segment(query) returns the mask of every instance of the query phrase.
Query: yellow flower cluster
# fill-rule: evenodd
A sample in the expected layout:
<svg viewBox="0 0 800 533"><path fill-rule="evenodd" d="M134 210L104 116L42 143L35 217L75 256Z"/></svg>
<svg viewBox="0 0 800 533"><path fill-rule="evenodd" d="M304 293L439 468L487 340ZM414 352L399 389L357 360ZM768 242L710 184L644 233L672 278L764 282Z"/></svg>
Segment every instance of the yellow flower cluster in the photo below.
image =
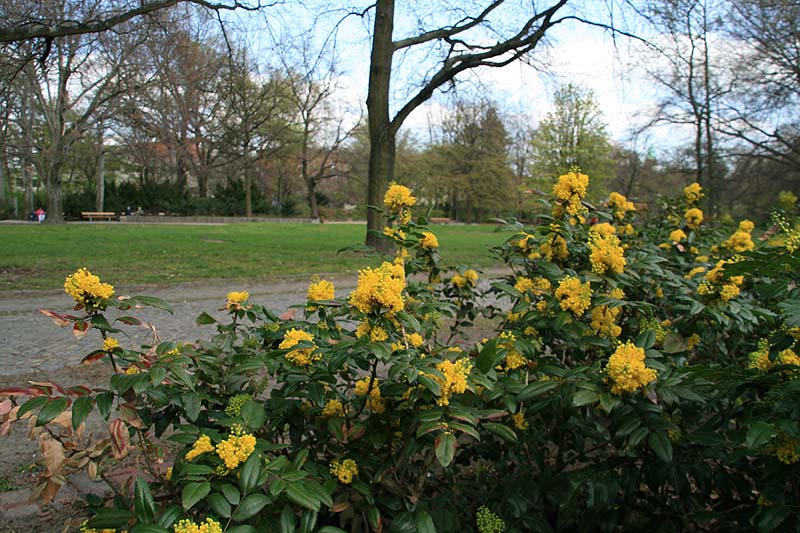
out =
<svg viewBox="0 0 800 533"><path fill-rule="evenodd" d="M504 361L503 369L507 372L528 365L528 360L516 350L515 345L516 338L512 332L502 332L499 337L498 347L506 350L506 355Z"/></svg>
<svg viewBox="0 0 800 533"><path fill-rule="evenodd" d="M692 279L697 275L702 273L706 271L706 267L699 266L691 269L689 273L687 273L684 277L688 279Z"/></svg>
<svg viewBox="0 0 800 533"><path fill-rule="evenodd" d="M119 343L117 339L112 337L109 337L104 340L102 347L103 352L111 352L119 348Z"/></svg>
<svg viewBox="0 0 800 533"><path fill-rule="evenodd" d="M704 281L700 283L697 290L699 295L709 296L713 296L718 294L721 299L726 302L739 295L744 279L743 275L734 276L724 279L724 265L731 261L720 260L715 267L708 271L704 277Z"/></svg>
<svg viewBox="0 0 800 533"><path fill-rule="evenodd" d="M441 389L437 404L441 406L449 405L450 399L453 393L459 394L463 393L467 387L467 378L471 371L472 365L468 358L461 358L454 362L447 360L442 361L436 365L436 369L444 375L444 379L436 375L428 375L433 379L439 383Z"/></svg>
<svg viewBox="0 0 800 533"><path fill-rule="evenodd" d="M383 230L383 234L391 239L396 241L401 242L405 241L406 237L406 233L398 228L394 228L386 226Z"/></svg>
<svg viewBox="0 0 800 533"><path fill-rule="evenodd" d="M220 523L209 517L207 517L204 522L197 524L188 519L183 519L174 524L173 527L174 533L222 533L222 529Z"/></svg>
<svg viewBox="0 0 800 533"><path fill-rule="evenodd" d="M608 203L609 207L615 210L614 217L619 220L623 220L627 212L635 212L636 209L633 203L628 200L624 195L613 191L609 196Z"/></svg>
<svg viewBox="0 0 800 533"><path fill-rule="evenodd" d="M789 253L793 253L799 249L800 249L800 231L799 231L790 225L786 218L778 214L773 214L773 220L780 229L783 234L782 244Z"/></svg>
<svg viewBox="0 0 800 533"><path fill-rule="evenodd" d="M321 415L328 417L345 417L345 409L343 404L341 400L336 399L332 399L327 401L322 411Z"/></svg>
<svg viewBox="0 0 800 533"><path fill-rule="evenodd" d="M79 268L76 272L68 276L65 280L64 284L65 292L71 296L79 305L85 305L93 303L96 299L107 299L114 295L114 287L106 283L101 283L99 277L92 274L85 268Z"/></svg>
<svg viewBox="0 0 800 533"><path fill-rule="evenodd" d="M656 344L662 343L665 339L668 332L665 328L671 325L671 321L666 320L663 322L659 322L657 318L652 317L650 318L644 318L640 321L639 330L640 332L650 331L655 334L655 340Z"/></svg>
<svg viewBox="0 0 800 533"><path fill-rule="evenodd" d="M357 463L351 459L346 459L340 462L336 460L330 464L330 472L338 478L341 483L346 484L352 483L353 478L358 475L358 470Z"/></svg>
<svg viewBox="0 0 800 533"><path fill-rule="evenodd" d="M231 310L238 309L241 305L243 303L248 300L250 294L246 291L239 292L228 292L227 297L226 307Z"/></svg>
<svg viewBox="0 0 800 533"><path fill-rule="evenodd" d="M554 232L541 246L541 252L548 261L564 262L569 256L569 252L565 238L561 235Z"/></svg>
<svg viewBox="0 0 800 533"><path fill-rule="evenodd" d="M390 316L404 309L405 304L403 294L405 286L405 274L403 265L386 262L376 269L368 268L359 271L359 275L357 287L351 294L349 298L349 303L363 313L368 313L374 311L387 310Z"/></svg>
<svg viewBox="0 0 800 533"><path fill-rule="evenodd" d="M524 293L529 292L535 296L540 296L551 290L552 286L549 280L545 278L539 277L533 279L526 277L518 277L514 286L519 291ZM526 295L526 300L529 301L529 299Z"/></svg>
<svg viewBox="0 0 800 533"><path fill-rule="evenodd" d="M316 345L311 346L313 347L291 350L284 355L285 359L296 366L308 366L314 362L321 360L321 354L315 353ZM309 333L302 330L295 329L291 329L285 332L282 342L278 345L280 349L289 349L296 345L302 341L308 341L313 343L313 336Z"/></svg>
<svg viewBox="0 0 800 533"><path fill-rule="evenodd" d="M784 464L793 464L800 461L800 439L792 437L784 432L781 432L777 440L774 452L776 457Z"/></svg>
<svg viewBox="0 0 800 533"><path fill-rule="evenodd" d="M125 374L128 375L133 375L141 373L141 369L134 365L132 365L125 369Z"/></svg>
<svg viewBox="0 0 800 533"><path fill-rule="evenodd" d="M309 286L307 293L307 299L310 301L316 301L331 300L334 298L335 290L334 284L330 281L322 279L313 281Z"/></svg>
<svg viewBox="0 0 800 533"><path fill-rule="evenodd" d="M532 260L538 259L541 255L537 248L536 249L537 242L534 236L522 231L519 235L523 236L514 244L519 248L521 253Z"/></svg>
<svg viewBox="0 0 800 533"><path fill-rule="evenodd" d="M693 333L693 334L689 336L686 340L687 344L687 350L691 350L700 343L701 339L700 335L697 333Z"/></svg>
<svg viewBox="0 0 800 533"><path fill-rule="evenodd" d="M475 287L477 283L478 277L478 273L473 269L468 269L462 274L455 274L452 279L452 283L458 288L471 287Z"/></svg>
<svg viewBox="0 0 800 533"><path fill-rule="evenodd" d="M224 462L228 470L232 470L241 464L245 462L255 449L256 439L254 435L248 433L244 433L242 428L237 424L233 424L231 436L217 444L216 449L217 454Z"/></svg>
<svg viewBox="0 0 800 533"><path fill-rule="evenodd" d="M622 273L627 263L624 254L624 250L620 244L619 238L614 235L610 235L603 237L596 235L590 235L589 243L590 253L590 260L592 267L592 271L597 274L604 274L609 270L618 274Z"/></svg>
<svg viewBox="0 0 800 533"><path fill-rule="evenodd" d="M698 228L702 222L704 217L703 212L698 208L690 208L685 212L684 217L687 227L694 230Z"/></svg>
<svg viewBox="0 0 800 533"><path fill-rule="evenodd" d="M739 253L752 250L756 247L752 239L751 233L754 227L754 223L748 220L741 221L737 230L726 240L722 244L722 246L736 253Z"/></svg>
<svg viewBox="0 0 800 533"><path fill-rule="evenodd" d="M589 178L586 174L570 172L559 177L558 181L553 188L553 193L557 200L561 202L566 213L573 217L586 210L582 204L582 200L585 196L589 182Z"/></svg>
<svg viewBox="0 0 800 533"><path fill-rule="evenodd" d="M561 281L554 294L559 301L561 309L565 311L570 311L576 316L581 316L590 307L592 292L589 282L581 283L580 279L576 277L568 276Z"/></svg>
<svg viewBox="0 0 800 533"><path fill-rule="evenodd" d="M770 353L770 345L768 339L760 339L758 343L758 348L749 354L749 364L748 368L754 369L758 369L765 372L769 370L773 364L769 357Z"/></svg>
<svg viewBox="0 0 800 533"><path fill-rule="evenodd" d="M686 200L688 204L692 205L701 199L704 195L702 188L696 181L684 188L683 192Z"/></svg>
<svg viewBox="0 0 800 533"><path fill-rule="evenodd" d="M671 242L679 243L687 239L687 235L684 231L680 229L676 229L671 232L669 238Z"/></svg>
<svg viewBox="0 0 800 533"><path fill-rule="evenodd" d="M433 233L425 231L422 238L420 239L419 243L422 249L430 251L435 249L439 247L439 243L437 237Z"/></svg>
<svg viewBox="0 0 800 533"><path fill-rule="evenodd" d="M191 450L185 454L185 460L190 461L199 456L205 453L214 451L214 447L211 443L210 437L206 435L201 435L195 442Z"/></svg>
<svg viewBox="0 0 800 533"><path fill-rule="evenodd" d="M516 429L521 430L527 430L529 427L529 423L525 418L524 413L520 412L512 415L512 421Z"/></svg>
<svg viewBox="0 0 800 533"><path fill-rule="evenodd" d="M416 198L411 194L411 190L407 186L400 185L395 182L391 182L389 187L384 197L384 205L394 213L398 213L405 208L414 206L416 203Z"/></svg>
<svg viewBox="0 0 800 533"><path fill-rule="evenodd" d="M621 328L615 322L623 309L620 307L599 306L592 309L591 314L591 326L597 335L604 336L611 338L617 338L621 333Z"/></svg>
<svg viewBox="0 0 800 533"><path fill-rule="evenodd" d="M385 399L382 398L379 386L379 382L377 378L373 379L369 377L365 377L355 382L354 387L354 391L357 396L367 396L366 405L368 409L375 413L380 414L385 411Z"/></svg>
<svg viewBox="0 0 800 533"><path fill-rule="evenodd" d="M616 234L616 228L612 225L608 223L605 222L592 225L589 230L590 234L596 234L602 237Z"/></svg>
<svg viewBox="0 0 800 533"><path fill-rule="evenodd" d="M612 381L611 392L618 395L624 392L633 392L645 386L656 378L657 372L653 369L646 367L644 363L645 353L643 349L635 346L630 340L625 343L620 344L610 358L605 368L606 373Z"/></svg>
<svg viewBox="0 0 800 533"><path fill-rule="evenodd" d="M405 334L404 338L408 345L415 348L418 348L424 344L424 340L422 336L418 333ZM399 351L405 349L406 345L402 342L398 342L391 345L393 351ZM420 354L420 357L425 357L425 354Z"/></svg>

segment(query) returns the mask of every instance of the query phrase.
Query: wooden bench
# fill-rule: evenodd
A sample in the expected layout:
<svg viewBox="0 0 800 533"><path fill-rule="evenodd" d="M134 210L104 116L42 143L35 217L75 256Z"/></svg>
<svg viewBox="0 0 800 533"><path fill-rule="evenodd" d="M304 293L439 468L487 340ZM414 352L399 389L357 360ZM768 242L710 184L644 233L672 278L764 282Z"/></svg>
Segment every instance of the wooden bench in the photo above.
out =
<svg viewBox="0 0 800 533"><path fill-rule="evenodd" d="M446 217L431 217L429 220L430 223L435 224L449 224L451 221L451 219Z"/></svg>
<svg viewBox="0 0 800 533"><path fill-rule="evenodd" d="M117 217L116 213L112 212L82 212L81 214L84 219L88 219L90 222L94 219L99 219L103 218L109 221L116 219Z"/></svg>

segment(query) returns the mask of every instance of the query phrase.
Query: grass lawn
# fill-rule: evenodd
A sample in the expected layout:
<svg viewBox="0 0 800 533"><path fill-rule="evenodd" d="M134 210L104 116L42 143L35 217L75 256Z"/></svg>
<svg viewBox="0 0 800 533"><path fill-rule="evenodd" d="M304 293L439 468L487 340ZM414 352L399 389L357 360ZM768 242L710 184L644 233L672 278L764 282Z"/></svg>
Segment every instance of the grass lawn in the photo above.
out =
<svg viewBox="0 0 800 533"><path fill-rule="evenodd" d="M84 266L111 284L170 284L201 279L284 278L307 278L314 274L355 272L360 268L376 264L378 259L351 252L336 253L339 249L363 243L365 227L359 224L309 224L244 223L215 226L207 225L152 225L136 224L0 225L0 290L39 289L54 289L62 287L65 276ZM437 235L445 265L467 264L478 267L494 264L488 248L508 238L509 234L495 231L495 226L486 225L466 226L442 226L432 228Z"/></svg>

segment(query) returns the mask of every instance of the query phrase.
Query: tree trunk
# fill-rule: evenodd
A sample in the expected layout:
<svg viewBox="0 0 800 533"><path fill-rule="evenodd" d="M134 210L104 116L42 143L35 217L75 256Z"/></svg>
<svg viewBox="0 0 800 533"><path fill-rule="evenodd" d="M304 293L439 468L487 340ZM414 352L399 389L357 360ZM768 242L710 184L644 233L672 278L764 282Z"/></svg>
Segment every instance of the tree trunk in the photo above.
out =
<svg viewBox="0 0 800 533"><path fill-rule="evenodd" d="M389 117L389 101L393 48L392 38L394 10L394 0L378 0L376 6L367 101L370 150L368 173L368 205L382 208L382 200L387 186L394 176L395 152L395 132ZM378 237L386 223L386 218L382 211L370 208L367 214L367 232L365 244L387 252L391 247L390 241Z"/></svg>
<svg viewBox="0 0 800 533"><path fill-rule="evenodd" d="M61 161L57 160L52 162L48 169L46 177L47 205L47 212L45 222L52 224L60 224L64 223L61 181Z"/></svg>
<svg viewBox="0 0 800 533"><path fill-rule="evenodd" d="M25 217L34 210L33 177L33 164L28 160L23 163L23 175L24 201L25 207L24 211Z"/></svg>
<svg viewBox="0 0 800 533"><path fill-rule="evenodd" d="M97 150L96 173L95 177L96 193L95 209L100 212L104 211L104 170L105 162L104 139L104 131L102 125L98 125L98 141Z"/></svg>
<svg viewBox="0 0 800 533"><path fill-rule="evenodd" d="M245 197L245 216L249 218L253 216L252 207L252 196L251 191L252 185L252 181L249 155L247 155L245 162L244 175Z"/></svg>

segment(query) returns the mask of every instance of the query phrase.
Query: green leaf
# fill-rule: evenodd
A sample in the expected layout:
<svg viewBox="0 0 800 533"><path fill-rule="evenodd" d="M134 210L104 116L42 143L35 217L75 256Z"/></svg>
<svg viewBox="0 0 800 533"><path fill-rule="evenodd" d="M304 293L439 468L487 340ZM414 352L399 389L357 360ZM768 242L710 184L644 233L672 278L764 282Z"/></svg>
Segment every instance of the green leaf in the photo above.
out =
<svg viewBox="0 0 800 533"><path fill-rule="evenodd" d="M129 303L140 303L140 304L164 310L170 313L170 314L174 314L174 310L170 304L163 300L159 298L150 296L133 296L126 301Z"/></svg>
<svg viewBox="0 0 800 533"><path fill-rule="evenodd" d="M202 312L196 319L196 325L206 325L215 323L217 320L205 312Z"/></svg>
<svg viewBox="0 0 800 533"><path fill-rule="evenodd" d="M518 439L516 433L512 429L507 426L503 424L491 422L487 422L483 423L484 427L497 436L507 441L512 442L517 442Z"/></svg>
<svg viewBox="0 0 800 533"><path fill-rule="evenodd" d="M114 395L112 391L106 391L99 394L95 397L95 401L99 411L105 420L108 420L111 410L113 403Z"/></svg>
<svg viewBox="0 0 800 533"><path fill-rule="evenodd" d="M182 489L182 505L185 511L189 509L209 494L212 485L208 482L202 482L200 483L189 483Z"/></svg>
<svg viewBox="0 0 800 533"><path fill-rule="evenodd" d="M281 531L283 533L295 533L295 516L292 507L287 504L284 508L281 513L280 519Z"/></svg>
<svg viewBox="0 0 800 533"><path fill-rule="evenodd" d="M26 413L42 407L49 399L47 396L38 396L30 399L23 403L18 411L17 416L18 419L22 417Z"/></svg>
<svg viewBox="0 0 800 533"><path fill-rule="evenodd" d="M656 341L656 335L654 331L647 330L640 333L636 338L634 344L638 347L642 348L646 350L651 348L655 345Z"/></svg>
<svg viewBox="0 0 800 533"><path fill-rule="evenodd" d="M231 484L226 483L226 484L221 485L220 489L230 504L234 505L238 505L241 497L239 490Z"/></svg>
<svg viewBox="0 0 800 533"><path fill-rule="evenodd" d="M303 489L318 499L323 504L330 508L333 506L333 501L329 492L325 490L320 483L313 479L304 479L299 481Z"/></svg>
<svg viewBox="0 0 800 533"><path fill-rule="evenodd" d="M40 411L36 421L36 426L43 426L51 421L63 412L66 408L68 403L68 399L64 397L53 399L46 400L47 401Z"/></svg>
<svg viewBox="0 0 800 533"><path fill-rule="evenodd" d="M648 436L647 441L649 446L659 458L666 462L671 462L673 452L671 443L665 431L653 431Z"/></svg>
<svg viewBox="0 0 800 533"><path fill-rule="evenodd" d="M368 509L367 515L369 522L373 529L374 530L380 530L380 512L378 508L373 506Z"/></svg>
<svg viewBox="0 0 800 533"><path fill-rule="evenodd" d="M181 399L186 417L190 422L195 422L199 416L202 406L201 400L197 393L189 392L190 393L183 394Z"/></svg>
<svg viewBox="0 0 800 533"><path fill-rule="evenodd" d="M457 439L452 433L444 432L437 436L435 443L435 454L442 467L448 467L454 458L457 445Z"/></svg>
<svg viewBox="0 0 800 533"><path fill-rule="evenodd" d="M229 519L231 516L232 509L230 504L223 494L215 492L210 494L207 499L207 501L211 509L218 515Z"/></svg>
<svg viewBox="0 0 800 533"><path fill-rule="evenodd" d="M517 396L517 400L523 402L535 397L539 396L555 388L559 385L557 381L553 380L548 380L546 381L538 381L531 383L523 388Z"/></svg>
<svg viewBox="0 0 800 533"><path fill-rule="evenodd" d="M242 524L225 529L226 533L256 533L257 530L253 526L246 524Z"/></svg>
<svg viewBox="0 0 800 533"><path fill-rule="evenodd" d="M754 421L747 430L746 440L747 446L752 449L758 448L773 438L776 434L775 426L761 421Z"/></svg>
<svg viewBox="0 0 800 533"><path fill-rule="evenodd" d="M159 525L153 524L137 523L130 531L130 533L170 533L169 530Z"/></svg>
<svg viewBox="0 0 800 533"><path fill-rule="evenodd" d="M91 519L86 523L86 528L103 529L107 529L120 528L126 526L130 520L135 515L127 509L103 508Z"/></svg>
<svg viewBox="0 0 800 533"><path fill-rule="evenodd" d="M261 462L260 453L252 453L248 458L242 468L239 479L239 485L243 494L247 494L253 490L257 485L261 470L260 466Z"/></svg>
<svg viewBox="0 0 800 533"><path fill-rule="evenodd" d="M170 528L175 521L179 518L182 513L182 509L176 505L172 505L166 509L160 516L156 522L160 526L166 528Z"/></svg>
<svg viewBox="0 0 800 533"><path fill-rule="evenodd" d="M300 524L300 529L301 533L311 533L316 525L318 516L317 512L306 509L301 513Z"/></svg>
<svg viewBox="0 0 800 533"><path fill-rule="evenodd" d="M289 500L298 505L307 509L313 510L318 512L320 509L320 500L312 493L300 482L296 482L288 485L286 490L286 494Z"/></svg>
<svg viewBox="0 0 800 533"><path fill-rule="evenodd" d="M269 490L270 494L274 497L278 496L285 490L287 486L287 482L280 478L276 478L270 483Z"/></svg>
<svg viewBox="0 0 800 533"><path fill-rule="evenodd" d="M333 526L325 526L319 529L319 533L347 533L347 532L337 527Z"/></svg>
<svg viewBox="0 0 800 533"><path fill-rule="evenodd" d="M482 348L477 358L476 363L477 368L483 373L488 373L494 366L497 355L497 348L498 340L496 337L489 340Z"/></svg>
<svg viewBox="0 0 800 533"><path fill-rule="evenodd" d="M271 499L266 495L258 493L254 493L245 497L233 513L232 518L237 521L243 521L248 519L260 512L262 508L271 502Z"/></svg>
<svg viewBox="0 0 800 533"><path fill-rule="evenodd" d="M418 533L436 533L436 529L433 521L430 515L424 510L421 510L416 513L415 521L416 523L416 528Z"/></svg>
<svg viewBox="0 0 800 533"><path fill-rule="evenodd" d="M74 401L72 409L72 425L73 429L77 429L87 418L94 406L94 399L90 396L81 396Z"/></svg>
<svg viewBox="0 0 800 533"><path fill-rule="evenodd" d="M137 520L142 523L150 523L155 519L156 507L148 483L141 477L137 477L134 487L134 509Z"/></svg>
<svg viewBox="0 0 800 533"><path fill-rule="evenodd" d="M573 405L579 407L596 403L599 399L598 394L592 391L586 390L578 390L573 397Z"/></svg>
<svg viewBox="0 0 800 533"><path fill-rule="evenodd" d="M149 372L151 384L154 386L158 386L163 382L166 377L167 373L166 369L162 367L152 367Z"/></svg>
<svg viewBox="0 0 800 533"><path fill-rule="evenodd" d="M441 393L441 387L439 383L433 379L427 376L423 375L419 375L417 379L424 386L432 393L436 396L439 396Z"/></svg>

